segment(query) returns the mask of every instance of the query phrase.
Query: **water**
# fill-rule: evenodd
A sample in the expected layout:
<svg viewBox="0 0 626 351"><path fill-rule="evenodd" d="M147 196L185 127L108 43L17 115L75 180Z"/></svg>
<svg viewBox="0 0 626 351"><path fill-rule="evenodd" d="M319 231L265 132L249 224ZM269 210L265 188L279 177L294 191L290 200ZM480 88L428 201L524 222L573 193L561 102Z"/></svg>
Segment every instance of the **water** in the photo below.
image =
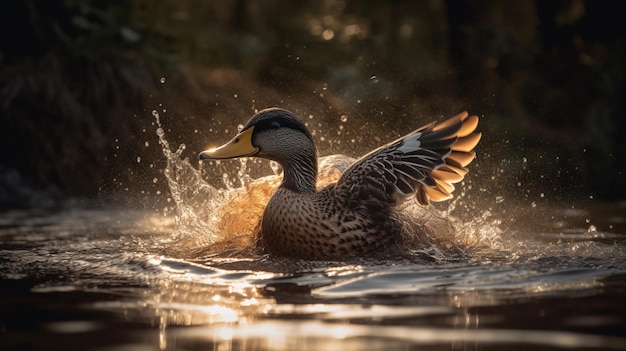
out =
<svg viewBox="0 0 626 351"><path fill-rule="evenodd" d="M313 262L270 257L257 250L250 235L266 200L280 180L276 175L254 180L245 176L248 163L240 164L237 181L214 187L203 180L203 173L182 157L184 146L172 151L159 124L158 136L168 163L164 173L169 183L175 214L124 208L67 208L56 211L20 210L5 212L0 217L0 350L46 349L107 350L522 350L615 350L626 349L626 240L625 204L543 205L539 213L510 205L505 215L492 209L462 222L452 215L460 204L425 211L408 204L405 210L414 216L406 231L419 225L445 237L424 239L395 259ZM326 159L323 174L327 182L335 178L348 159L336 157ZM212 165L201 165L211 173Z"/></svg>

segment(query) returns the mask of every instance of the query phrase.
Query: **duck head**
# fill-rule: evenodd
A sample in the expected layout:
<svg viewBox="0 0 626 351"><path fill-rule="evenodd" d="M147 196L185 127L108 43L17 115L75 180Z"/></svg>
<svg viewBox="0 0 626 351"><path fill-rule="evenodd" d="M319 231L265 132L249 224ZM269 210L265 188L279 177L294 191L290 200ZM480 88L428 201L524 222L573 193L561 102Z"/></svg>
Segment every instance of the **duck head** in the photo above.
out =
<svg viewBox="0 0 626 351"><path fill-rule="evenodd" d="M292 113L286 110L277 108L263 110L254 115L234 138L222 146L203 151L199 155L200 160L216 160L243 157L257 157L272 160L278 162L284 170L283 186L299 192L314 191L317 172L317 152L312 136L302 121Z"/></svg>

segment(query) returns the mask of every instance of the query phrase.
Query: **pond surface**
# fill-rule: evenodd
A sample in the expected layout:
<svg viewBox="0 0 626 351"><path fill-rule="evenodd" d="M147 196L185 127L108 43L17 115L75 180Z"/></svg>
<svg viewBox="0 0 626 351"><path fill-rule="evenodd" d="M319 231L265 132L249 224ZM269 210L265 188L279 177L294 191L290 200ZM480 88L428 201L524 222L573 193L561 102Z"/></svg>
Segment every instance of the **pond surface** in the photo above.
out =
<svg viewBox="0 0 626 351"><path fill-rule="evenodd" d="M626 349L626 240L623 234L583 230L528 233L501 233L510 246L496 249L482 248L425 262L423 258L356 262L314 262L280 259L266 256L173 258L168 255L177 225L173 219L140 211L69 209L57 212L43 211L14 211L1 214L0 229L0 350L44 349L119 350L362 350L569 349Z"/></svg>
<svg viewBox="0 0 626 351"><path fill-rule="evenodd" d="M449 210L425 210L410 208L422 223L435 226L447 216L455 231L445 247L435 243L412 247L400 255L385 260L303 261L266 256L251 245L250 233L279 176L243 181L241 186L219 189L205 183L200 173L176 152L171 152L161 129L158 133L169 165L165 171L175 211L159 212L116 207L92 208L70 207L58 210L15 210L0 214L0 350L396 350L618 350L626 348L626 203L576 205L552 204L531 212L510 206L506 212L485 211L469 221L456 220Z"/></svg>

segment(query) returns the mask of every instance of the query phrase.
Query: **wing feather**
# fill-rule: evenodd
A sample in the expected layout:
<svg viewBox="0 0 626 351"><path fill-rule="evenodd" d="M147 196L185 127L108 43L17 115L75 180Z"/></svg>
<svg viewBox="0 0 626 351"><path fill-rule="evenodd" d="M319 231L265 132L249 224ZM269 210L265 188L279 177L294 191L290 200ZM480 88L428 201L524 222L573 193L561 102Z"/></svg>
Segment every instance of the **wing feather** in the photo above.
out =
<svg viewBox="0 0 626 351"><path fill-rule="evenodd" d="M464 176L458 173L445 170L442 168L430 171L435 178L440 179L446 182L453 183L457 183L461 181L464 177Z"/></svg>
<svg viewBox="0 0 626 351"><path fill-rule="evenodd" d="M479 120L477 116L469 116L467 112L463 112L440 123L431 123L395 141L381 147L360 158L345 172L335 186L338 196L345 199L351 204L362 207L361 201L364 197L370 200L382 201L388 205L396 205L414 193L420 204L426 205L431 201L443 201L451 198L455 188L454 184L460 182L468 172L467 167L477 155L473 150L481 138L481 134L475 131Z"/></svg>
<svg viewBox="0 0 626 351"><path fill-rule="evenodd" d="M447 200L452 198L452 195L448 193L442 192L439 188L435 188L425 187L424 189L430 201L439 202ZM420 204L425 205L429 205L428 201L424 202L420 202Z"/></svg>
<svg viewBox="0 0 626 351"><path fill-rule="evenodd" d="M469 135L474 132L478 125L479 120L477 116L476 115L472 115L465 120L463 121L463 125L461 129L457 134L457 137L461 138Z"/></svg>
<svg viewBox="0 0 626 351"><path fill-rule="evenodd" d="M442 166L439 170L455 173L463 177L468 173L468 169L464 167L457 167L452 165L447 162L446 161L446 165ZM448 161L448 159L445 160Z"/></svg>
<svg viewBox="0 0 626 351"><path fill-rule="evenodd" d="M457 142L452 145L452 150L457 151L465 152L469 152L473 150L473 148L477 145L481 138L481 133L474 133L467 136L458 139Z"/></svg>
<svg viewBox="0 0 626 351"><path fill-rule="evenodd" d="M465 167L472 162L476 155L474 151L468 152L452 151L446 159L446 163L454 166L461 167Z"/></svg>
<svg viewBox="0 0 626 351"><path fill-rule="evenodd" d="M468 117L468 115L467 111L464 111L450 118L449 119L436 124L433 128L434 131L437 131L441 129L449 127L450 125L454 125L462 121Z"/></svg>
<svg viewBox="0 0 626 351"><path fill-rule="evenodd" d="M450 194L455 190L455 188L453 184L437 178L434 178L437 185L438 189L443 190L443 192Z"/></svg>

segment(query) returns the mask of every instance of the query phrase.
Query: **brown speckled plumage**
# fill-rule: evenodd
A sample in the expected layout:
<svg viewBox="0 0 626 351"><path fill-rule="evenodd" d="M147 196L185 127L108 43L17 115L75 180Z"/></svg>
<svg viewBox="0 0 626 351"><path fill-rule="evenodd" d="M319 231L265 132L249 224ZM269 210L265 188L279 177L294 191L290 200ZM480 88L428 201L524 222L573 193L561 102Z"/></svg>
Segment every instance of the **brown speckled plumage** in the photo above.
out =
<svg viewBox="0 0 626 351"><path fill-rule="evenodd" d="M466 166L476 157L473 149L480 139L480 134L474 132L479 119L464 112L441 123L432 123L375 150L357 160L345 171L337 183L316 190L317 166L317 153L312 137L301 121L290 112L275 108L262 111L253 116L234 139L220 148L205 151L200 154L200 159L217 159L248 156L260 157L276 161L283 167L284 175L282 183L267 204L260 227L260 240L266 251L273 254L308 259L337 258L349 256L388 254L401 243L400 226L395 208L414 193L421 204L449 199L454 188L453 183L459 182L467 172Z"/></svg>
<svg viewBox="0 0 626 351"><path fill-rule="evenodd" d="M393 248L400 241L399 228L394 222L391 209L383 206L377 209L378 213L374 214L365 209L361 210L352 208L339 198L334 196L335 185L330 185L313 194L302 195L287 189L279 188L269 201L263 216L261 238L263 246L270 252L301 258L334 258L355 255L373 255Z"/></svg>

